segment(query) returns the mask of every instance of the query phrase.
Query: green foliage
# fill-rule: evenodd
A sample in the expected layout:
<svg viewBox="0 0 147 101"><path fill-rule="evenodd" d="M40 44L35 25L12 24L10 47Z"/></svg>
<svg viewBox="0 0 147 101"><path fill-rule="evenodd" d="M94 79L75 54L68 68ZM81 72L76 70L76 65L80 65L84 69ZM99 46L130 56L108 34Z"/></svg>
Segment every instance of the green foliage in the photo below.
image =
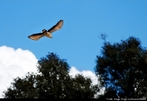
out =
<svg viewBox="0 0 147 101"><path fill-rule="evenodd" d="M110 98L117 98L116 92L117 93L115 89L114 91L114 89L110 87L106 89L104 94L98 96L98 99L101 100L106 100Z"/></svg>
<svg viewBox="0 0 147 101"><path fill-rule="evenodd" d="M131 37L124 41L122 39L121 43L117 43L111 44L109 42L105 42L103 47L102 48L102 56L97 56L96 65L96 66L95 70L97 75L101 75L99 79L102 85L107 89L111 88L113 90L111 91L116 91L116 95L120 96L121 97L143 97L143 96L147 97L146 92L147 92L147 88L145 85L147 82L147 65L146 61L147 55L147 51L146 49L141 47L141 43L140 42L137 38Z"/></svg>
<svg viewBox="0 0 147 101"><path fill-rule="evenodd" d="M4 97L7 98L43 98L56 99L69 98L67 99L80 98L85 99L87 98L92 99L98 90L99 90L97 85L92 85L91 79L83 77L82 75L78 75L74 78L70 77L69 72L68 74L69 66L65 60L63 59L59 59L59 58L56 54L52 53L49 53L46 57L42 58L41 59L41 60L37 62L39 63L38 70L39 73L33 74L28 73L26 77L22 78L16 78L10 87L3 93L5 94Z"/></svg>

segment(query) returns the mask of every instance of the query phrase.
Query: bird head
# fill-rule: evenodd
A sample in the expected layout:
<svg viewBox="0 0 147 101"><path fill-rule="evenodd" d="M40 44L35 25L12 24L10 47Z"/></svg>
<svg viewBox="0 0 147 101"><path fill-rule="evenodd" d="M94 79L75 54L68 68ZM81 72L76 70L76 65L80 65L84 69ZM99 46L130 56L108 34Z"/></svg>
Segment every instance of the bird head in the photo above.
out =
<svg viewBox="0 0 147 101"><path fill-rule="evenodd" d="M43 28L42 33L47 32L47 31L48 30L44 29Z"/></svg>

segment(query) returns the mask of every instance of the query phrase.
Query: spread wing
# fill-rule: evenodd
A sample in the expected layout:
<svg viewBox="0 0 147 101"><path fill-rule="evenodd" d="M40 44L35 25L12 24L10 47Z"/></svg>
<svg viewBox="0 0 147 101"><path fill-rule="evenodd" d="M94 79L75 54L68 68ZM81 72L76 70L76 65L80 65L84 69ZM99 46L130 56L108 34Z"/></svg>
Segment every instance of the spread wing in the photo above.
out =
<svg viewBox="0 0 147 101"><path fill-rule="evenodd" d="M27 37L33 40L38 40L42 37L45 36L44 33L35 33L37 34L33 34Z"/></svg>
<svg viewBox="0 0 147 101"><path fill-rule="evenodd" d="M63 24L63 20L58 21L53 27L51 27L48 31L48 32L52 33L57 30L61 29Z"/></svg>

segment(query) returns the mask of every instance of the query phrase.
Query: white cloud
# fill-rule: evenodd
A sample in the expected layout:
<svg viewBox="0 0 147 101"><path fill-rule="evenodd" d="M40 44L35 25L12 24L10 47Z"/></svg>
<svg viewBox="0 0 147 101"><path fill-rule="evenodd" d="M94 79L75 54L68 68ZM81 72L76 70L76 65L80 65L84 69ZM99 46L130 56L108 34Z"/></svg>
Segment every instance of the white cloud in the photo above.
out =
<svg viewBox="0 0 147 101"><path fill-rule="evenodd" d="M37 72L37 61L38 61L34 54L28 50L24 50L19 48L17 49L15 49L11 47L4 46L0 46L0 98L3 98L2 94L3 95L4 95L3 92L5 89L6 91L9 86L10 88L10 85L12 82L14 78L19 77L24 77L27 72ZM87 70L79 71L74 67L71 67L70 72L69 70L69 75L72 75L70 76L75 77L76 74L81 74L86 77L90 77L93 85L97 84L98 82L97 76L92 72ZM103 93L104 89L103 90L102 88L101 93Z"/></svg>
<svg viewBox="0 0 147 101"><path fill-rule="evenodd" d="M24 75L28 72L37 72L37 70L36 65L38 60L37 59L33 53L28 50L23 50L19 48L15 50L14 48L9 47L5 46L1 46L0 49L0 97L1 99L3 94L2 92L8 88L6 87L9 87L14 78L19 77L26 76Z"/></svg>
<svg viewBox="0 0 147 101"><path fill-rule="evenodd" d="M92 80L92 84L95 85L95 84L99 84L98 78L95 73L92 73L94 72L87 70L79 71L75 68L77 67L71 67L69 71L69 76L70 74L73 78L74 77L78 74L80 74L84 76L84 77L88 77ZM103 88L100 90L101 91L97 93L96 96L100 94L103 94L105 89L106 88Z"/></svg>
<svg viewBox="0 0 147 101"><path fill-rule="evenodd" d="M75 68L77 67L71 67L69 71L69 75L72 75L70 76L75 77L75 75L80 74L84 76L84 77L88 77L91 78L92 82L93 85L98 84L98 79L96 75L91 71L87 70L79 71Z"/></svg>

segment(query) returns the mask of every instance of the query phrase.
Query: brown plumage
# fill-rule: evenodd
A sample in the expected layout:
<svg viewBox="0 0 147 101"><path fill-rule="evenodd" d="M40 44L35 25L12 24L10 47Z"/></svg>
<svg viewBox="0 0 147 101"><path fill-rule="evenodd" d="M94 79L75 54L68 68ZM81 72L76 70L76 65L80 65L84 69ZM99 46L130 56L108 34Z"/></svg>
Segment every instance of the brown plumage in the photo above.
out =
<svg viewBox="0 0 147 101"><path fill-rule="evenodd" d="M42 33L39 33L33 34L27 37L33 40L38 40L42 37L47 36L47 37L52 38L51 34L55 31L61 29L63 25L63 20L58 21L53 27L52 27L48 30L44 29L43 28Z"/></svg>

